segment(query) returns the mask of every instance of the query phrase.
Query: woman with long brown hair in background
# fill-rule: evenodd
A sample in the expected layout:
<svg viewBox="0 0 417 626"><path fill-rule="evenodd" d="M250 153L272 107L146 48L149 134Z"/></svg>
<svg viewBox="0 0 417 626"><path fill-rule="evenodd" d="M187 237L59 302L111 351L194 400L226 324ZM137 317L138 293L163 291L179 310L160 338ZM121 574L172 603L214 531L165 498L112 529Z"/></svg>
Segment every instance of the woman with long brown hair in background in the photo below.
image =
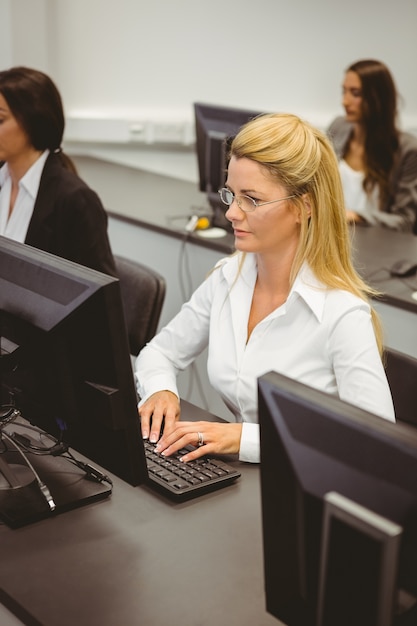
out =
<svg viewBox="0 0 417 626"><path fill-rule="evenodd" d="M399 130L397 123L397 90L392 76L386 65L377 60L365 59L354 63L346 69L342 88L345 116L336 118L327 130L338 157L347 210L348 221L370 225L380 224L396 230L417 232L417 136Z"/></svg>

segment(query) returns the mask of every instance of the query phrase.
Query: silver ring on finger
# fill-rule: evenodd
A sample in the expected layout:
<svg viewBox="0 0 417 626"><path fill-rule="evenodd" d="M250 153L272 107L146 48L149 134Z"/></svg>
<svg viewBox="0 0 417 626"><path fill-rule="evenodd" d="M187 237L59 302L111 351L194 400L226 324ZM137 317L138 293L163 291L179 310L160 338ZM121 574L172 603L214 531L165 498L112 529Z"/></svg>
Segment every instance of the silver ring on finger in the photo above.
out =
<svg viewBox="0 0 417 626"><path fill-rule="evenodd" d="M197 443L198 447L200 447L204 445L204 438L202 433L201 432L197 432L198 441Z"/></svg>

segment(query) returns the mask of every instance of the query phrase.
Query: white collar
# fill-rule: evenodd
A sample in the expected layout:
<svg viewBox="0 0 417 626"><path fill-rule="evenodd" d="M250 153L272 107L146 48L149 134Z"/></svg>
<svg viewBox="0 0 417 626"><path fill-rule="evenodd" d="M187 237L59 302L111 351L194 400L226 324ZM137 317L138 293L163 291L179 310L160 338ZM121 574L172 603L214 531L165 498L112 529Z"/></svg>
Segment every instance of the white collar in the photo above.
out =
<svg viewBox="0 0 417 626"><path fill-rule="evenodd" d="M322 321L325 302L329 288L316 277L306 261L301 268L295 280L290 292L287 302L288 302L297 294L304 300L316 317L319 322Z"/></svg>
<svg viewBox="0 0 417 626"><path fill-rule="evenodd" d="M326 297L329 288L317 278L306 261L302 266L293 284L286 302L287 307L296 296L302 298L317 318L319 322L322 320ZM256 280L257 272L257 267L256 256L251 253L246 253L243 263L241 267L239 276L249 287L253 288ZM236 280L239 264L242 263L242 254L237 254L227 258L229 262L222 263L221 270L230 289Z"/></svg>
<svg viewBox="0 0 417 626"><path fill-rule="evenodd" d="M50 150L45 150L26 172L23 177L19 180L19 184L34 198L36 198L39 189L40 181L46 160L49 154ZM10 177L10 174L7 162L0 168L0 188L4 185L5 181Z"/></svg>

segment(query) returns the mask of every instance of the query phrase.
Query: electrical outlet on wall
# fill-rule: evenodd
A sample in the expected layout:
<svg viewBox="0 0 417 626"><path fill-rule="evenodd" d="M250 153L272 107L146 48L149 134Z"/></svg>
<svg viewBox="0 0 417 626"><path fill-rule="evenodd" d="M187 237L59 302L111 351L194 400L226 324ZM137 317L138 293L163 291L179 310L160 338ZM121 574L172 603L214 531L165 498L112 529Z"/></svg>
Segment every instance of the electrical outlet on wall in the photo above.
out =
<svg viewBox="0 0 417 626"><path fill-rule="evenodd" d="M193 123L185 120L155 119L138 119L128 120L117 118L110 118L75 116L66 119L65 141L90 142L123 143L158 144L165 144L189 146L195 142L195 132Z"/></svg>

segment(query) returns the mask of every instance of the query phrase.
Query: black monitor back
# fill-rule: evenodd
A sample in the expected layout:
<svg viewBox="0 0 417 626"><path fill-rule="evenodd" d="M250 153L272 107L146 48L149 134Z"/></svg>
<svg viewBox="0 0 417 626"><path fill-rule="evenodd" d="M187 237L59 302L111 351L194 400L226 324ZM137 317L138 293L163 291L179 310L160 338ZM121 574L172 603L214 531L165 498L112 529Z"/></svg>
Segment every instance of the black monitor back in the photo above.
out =
<svg viewBox="0 0 417 626"><path fill-rule="evenodd" d="M139 484L146 475L137 409L137 403L121 298L119 280L31 247L0 237L0 273L1 403L14 403L26 419L70 445L107 469L132 484Z"/></svg>
<svg viewBox="0 0 417 626"><path fill-rule="evenodd" d="M398 587L417 597L417 435L414 429L405 425L392 423L344 402L334 397L276 373L270 373L258 379L259 415L261 439L261 479L265 586L267 610L289 626L312 626L316 624L322 526L325 495L334 491L403 527L398 568Z"/></svg>
<svg viewBox="0 0 417 626"><path fill-rule="evenodd" d="M218 190L225 185L230 145L232 140L242 126L250 120L258 116L260 112L217 105L200 103L194 103L197 154L199 177L199 189L206 194L213 213L213 225L228 229L231 227L224 216L226 207L222 203L219 197Z"/></svg>

